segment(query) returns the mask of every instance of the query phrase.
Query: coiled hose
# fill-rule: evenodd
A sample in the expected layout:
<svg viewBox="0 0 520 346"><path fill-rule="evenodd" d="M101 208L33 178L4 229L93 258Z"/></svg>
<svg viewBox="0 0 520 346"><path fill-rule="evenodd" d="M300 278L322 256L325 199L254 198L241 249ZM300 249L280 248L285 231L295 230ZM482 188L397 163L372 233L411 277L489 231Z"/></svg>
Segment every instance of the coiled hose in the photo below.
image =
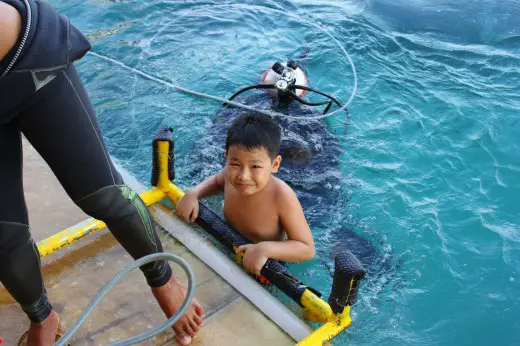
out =
<svg viewBox="0 0 520 346"><path fill-rule="evenodd" d="M56 346L65 346L67 342L75 333L90 315L94 309L113 286L131 271L147 263L160 260L166 260L175 262L181 266L187 274L188 280L188 287L186 297L179 310L173 316L160 326L147 332L141 334L109 345L116 346L131 345L148 339L162 332L173 325L187 310L193 298L195 290L195 278L193 272L185 260L175 255L166 253L156 253L141 258L130 264L123 269L115 276L101 289L69 330L57 341Z"/></svg>

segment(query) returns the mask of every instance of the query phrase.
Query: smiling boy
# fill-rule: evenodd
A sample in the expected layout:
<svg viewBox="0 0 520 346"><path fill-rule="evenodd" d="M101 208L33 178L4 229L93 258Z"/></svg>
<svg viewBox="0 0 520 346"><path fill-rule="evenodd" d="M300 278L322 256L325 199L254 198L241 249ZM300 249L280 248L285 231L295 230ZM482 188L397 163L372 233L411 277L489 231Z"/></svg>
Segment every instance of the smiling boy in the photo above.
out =
<svg viewBox="0 0 520 346"><path fill-rule="evenodd" d="M237 253L244 252L244 266L254 274L260 275L260 271L268 258L289 262L300 262L312 259L315 254L313 237L296 194L287 184L273 175L278 171L282 159L279 154L281 137L281 129L270 117L262 115L246 114L234 120L227 133L225 151L226 165L222 171L209 177L194 187L188 190L177 206L177 216L188 222L194 222L198 215L198 199L224 192L224 215L227 222L253 243L239 247Z"/></svg>

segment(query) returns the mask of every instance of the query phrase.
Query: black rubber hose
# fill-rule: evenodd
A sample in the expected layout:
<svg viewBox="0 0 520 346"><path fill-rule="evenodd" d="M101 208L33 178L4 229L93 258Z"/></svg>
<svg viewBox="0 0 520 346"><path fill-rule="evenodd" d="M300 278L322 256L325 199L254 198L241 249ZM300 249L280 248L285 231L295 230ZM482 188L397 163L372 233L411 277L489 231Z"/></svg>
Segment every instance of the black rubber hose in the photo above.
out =
<svg viewBox="0 0 520 346"><path fill-rule="evenodd" d="M288 93L296 100L301 103L305 105L312 106L321 106L331 102L332 101L328 101L316 102L317 103L307 101L301 98L297 95L291 90L287 90Z"/></svg>
<svg viewBox="0 0 520 346"><path fill-rule="evenodd" d="M310 91L324 96L328 98L338 105L340 107L342 106L341 103L332 96L328 94L324 93L309 87L300 85L293 85L289 88L294 89L298 89Z"/></svg>
<svg viewBox="0 0 520 346"><path fill-rule="evenodd" d="M249 86L242 89L241 89L233 94L228 100L229 101L233 100L235 97L246 91L253 89L268 89L277 87L273 84L257 84L255 85ZM223 103L223 106L227 107L228 105L228 103Z"/></svg>

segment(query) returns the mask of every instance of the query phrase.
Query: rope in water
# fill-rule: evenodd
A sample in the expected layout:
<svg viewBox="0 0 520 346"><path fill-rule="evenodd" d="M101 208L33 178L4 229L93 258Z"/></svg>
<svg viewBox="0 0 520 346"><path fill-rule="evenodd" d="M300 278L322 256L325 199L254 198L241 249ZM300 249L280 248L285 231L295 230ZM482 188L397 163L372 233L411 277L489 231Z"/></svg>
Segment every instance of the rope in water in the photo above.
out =
<svg viewBox="0 0 520 346"><path fill-rule="evenodd" d="M226 103L233 106L260 113L265 115L289 118L299 120L303 119L297 116L293 116L273 111L258 109L244 104L231 101L227 99L188 89L174 83L167 81L164 77L158 76L153 76L145 72L129 66L122 62L110 57L91 51L89 54L101 59L108 61L145 78L167 86L178 91L219 102L221 104ZM236 7L242 10L246 8L265 10L282 14L306 23L318 29L327 35L338 47L349 63L353 74L353 88L350 96L348 100L343 106L336 110L327 114L312 116L306 116L305 120L314 120L326 118L344 110L350 105L357 92L357 84L358 86L357 73L354 64L350 56L346 50L336 38L326 29L320 25L311 21L305 19L295 14L271 8L260 6L239 4L241 5L224 4L226 5L211 5L211 7L223 7L227 9L231 7ZM158 32L152 39L152 41L163 31L169 26L183 17L190 15L198 11L194 10L175 19L161 28Z"/></svg>

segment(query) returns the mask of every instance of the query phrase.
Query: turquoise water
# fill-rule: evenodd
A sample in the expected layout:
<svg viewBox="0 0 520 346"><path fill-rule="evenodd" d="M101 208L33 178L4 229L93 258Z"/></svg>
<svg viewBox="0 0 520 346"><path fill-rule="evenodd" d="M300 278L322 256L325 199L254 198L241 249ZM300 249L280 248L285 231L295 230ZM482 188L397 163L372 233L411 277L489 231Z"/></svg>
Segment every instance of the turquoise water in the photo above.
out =
<svg viewBox="0 0 520 346"><path fill-rule="evenodd" d="M75 0L52 2L90 37L94 51L188 88L223 97L253 82L274 60L292 58L311 48L305 62L310 85L346 101L352 90L352 71L332 41L315 27L271 10L287 11L323 25L344 45L356 64L359 80L359 91L351 106L348 127L343 126L344 114L326 120L341 146L342 195L344 210L329 212L331 225L342 224L374 245L378 260L364 264L370 269L353 312L354 323L337 343L353 345L520 345L520 202L520 125L518 117L520 108L520 2L516 1L338 1L247 1L235 6L214 1L172 2ZM160 125L175 127L178 182L184 189L196 181L187 173L200 164L196 143L206 132L219 104L181 94L90 55L77 64L96 110L110 153L121 165L147 184L151 168L151 138ZM320 257L308 264L293 265L291 269L301 278L327 293L330 286L331 244L347 243L346 236L331 229L314 229ZM203 173L212 174L223 162L217 157L214 163L204 163Z"/></svg>

